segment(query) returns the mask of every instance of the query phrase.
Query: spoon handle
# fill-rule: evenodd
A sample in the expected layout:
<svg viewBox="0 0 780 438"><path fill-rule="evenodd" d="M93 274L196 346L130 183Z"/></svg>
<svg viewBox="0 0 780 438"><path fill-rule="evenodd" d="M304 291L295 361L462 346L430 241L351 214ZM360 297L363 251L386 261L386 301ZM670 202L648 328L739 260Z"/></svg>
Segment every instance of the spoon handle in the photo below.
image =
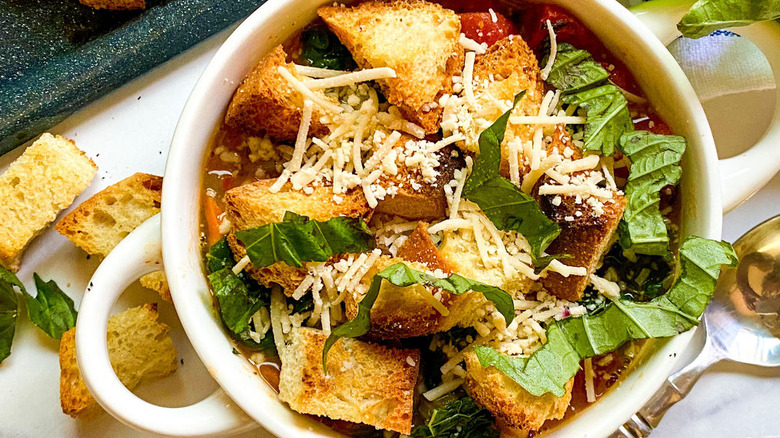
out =
<svg viewBox="0 0 780 438"><path fill-rule="evenodd" d="M661 389L653 395L651 399L634 415L616 431L609 438L644 438L648 437L668 410L688 394L703 372L712 364L722 359L715 348L714 349L708 341L699 355L689 364L669 377L664 383Z"/></svg>

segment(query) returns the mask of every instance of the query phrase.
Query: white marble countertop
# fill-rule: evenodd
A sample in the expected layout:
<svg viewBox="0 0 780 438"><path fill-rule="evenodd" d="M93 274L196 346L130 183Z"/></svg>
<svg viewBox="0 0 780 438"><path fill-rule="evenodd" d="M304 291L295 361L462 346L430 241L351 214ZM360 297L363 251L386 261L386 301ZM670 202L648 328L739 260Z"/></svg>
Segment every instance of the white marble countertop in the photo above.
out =
<svg viewBox="0 0 780 438"><path fill-rule="evenodd" d="M74 114L50 131L71 138L96 161L100 170L93 184L74 204L79 203L106 186L138 171L162 174L169 143L180 112L193 85L215 51L228 34L223 32ZM53 436L64 437L138 437L151 435L132 430L105 414L91 421L75 420L61 413L58 397L59 372L56 343L43 335L22 315L11 355L0 368L0 438ZM765 369L724 363L715 366L703 376L690 395L670 411L652 437L658 438L687 436L696 437L780 437L780 369ZM216 385L195 356L178 323L172 305L161 301L154 293L135 286L128 290L117 305L121 308L149 301L160 302L161 319L172 326L174 341L180 351L182 365L176 374L159 382L142 386L136 393L149 400L167 406L180 406L198 400L213 390ZM53 277L78 304L91 273L97 265L96 259L86 260L84 254L51 229L36 240L26 253L20 277L30 287L33 269L47 279ZM732 241L753 226L770 217L780 214L780 176L776 176L766 187L724 219L724 239ZM732 134L736 128L756 132L755 120L737 120L739 111L730 111ZM18 150L0 158L0 170L22 152ZM267 436L266 432L259 430L245 436ZM722 111L714 104L713 111Z"/></svg>

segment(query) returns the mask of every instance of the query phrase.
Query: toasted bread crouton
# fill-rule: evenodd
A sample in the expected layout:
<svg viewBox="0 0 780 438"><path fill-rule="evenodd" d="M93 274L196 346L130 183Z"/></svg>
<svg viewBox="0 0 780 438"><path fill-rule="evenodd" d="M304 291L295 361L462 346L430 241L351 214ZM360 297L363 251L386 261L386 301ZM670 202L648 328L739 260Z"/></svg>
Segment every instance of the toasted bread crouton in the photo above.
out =
<svg viewBox="0 0 780 438"><path fill-rule="evenodd" d="M110 361L117 376L124 385L131 389L143 380L164 377L174 372L177 368L177 352L168 333L170 327L157 321L158 316L156 304L146 304L109 317L107 333L107 342ZM75 346L75 327L63 334L59 348L60 374L60 399L63 412L74 417L86 412L90 407L95 406L95 401L89 392L78 369Z"/></svg>
<svg viewBox="0 0 780 438"><path fill-rule="evenodd" d="M396 349L348 338L344 338L334 344L327 356L327 376L323 373L322 354L327 334L317 329L303 327L293 329L289 337L287 346L280 355L282 362L279 385L279 398L289 404L292 409L298 412L371 425L377 428L409 434L411 429L414 389L419 374L420 352L415 349Z"/></svg>
<svg viewBox="0 0 780 438"><path fill-rule="evenodd" d="M331 187L315 187L311 196L299 191L292 190L288 182L278 193L271 193L270 188L276 180L263 180L257 182L240 186L229 190L224 197L227 216L232 225L232 231L227 237L237 261L246 255L243 245L235 238L235 231L250 229L270 223L281 222L286 211L306 216L313 220L323 221L337 216L358 217L367 217L372 213L361 190L353 190L341 195L342 202L338 204L334 201ZM280 284L288 296L292 294L307 274L306 269L293 267L281 262L257 270L249 264L246 269L251 276L263 285Z"/></svg>
<svg viewBox="0 0 780 438"><path fill-rule="evenodd" d="M474 352L470 352L465 355L467 371L465 387L470 396L492 413L494 417L512 427L527 430L538 430L548 420L562 418L569 405L574 378L566 384L566 394L560 398L550 393L537 397L529 393L517 383L494 367L483 368Z"/></svg>
<svg viewBox="0 0 780 438"><path fill-rule="evenodd" d="M303 97L291 88L287 81L277 72L280 66L286 67L294 76L298 77L294 64L286 62L286 55L281 45L275 48L258 63L246 77L233 96L225 116L225 125L242 129L253 134L267 134L279 141L295 140L302 119ZM329 130L320 121L322 114L315 105L308 135L325 135Z"/></svg>
<svg viewBox="0 0 780 438"><path fill-rule="evenodd" d="M550 254L570 254L572 258L562 260L566 265L585 267L588 273L583 276L572 275L565 277L555 272L547 271L541 282L549 293L561 299L576 301L581 299L585 289L590 283L590 274L595 272L603 255L608 251L614 241L615 233L627 204L626 198L617 191L613 191L611 200L601 200L602 205L599 211L587 202L576 203L576 196L561 196L561 202L557 206L551 201L556 197L551 195L537 196L539 203L546 215L556 222L561 227L561 233L545 251ZM552 143L548 146L548 150L556 149L560 152L567 147L575 151L571 158L577 160L583 156L581 152L564 133L563 127L559 127L553 137ZM538 182L537 187L550 180L545 177ZM574 172L572 176L584 173Z"/></svg>
<svg viewBox="0 0 780 438"><path fill-rule="evenodd" d="M145 0L79 0L80 3L91 8L95 9L118 10L142 10L146 8Z"/></svg>
<svg viewBox="0 0 780 438"><path fill-rule="evenodd" d="M511 115L518 116L526 115L537 116L544 96L544 83L541 78L537 60L531 50L522 38L513 34L493 44L486 53L476 58L474 70L475 97L484 110L481 116L492 123L505 111L491 102L495 101L511 103L517 93L525 90L526 94L514 109ZM508 142L518 137L522 142L532 141L535 126L515 125L510 123L507 127L504 140L501 146L502 154L501 172L504 176L508 175ZM477 147L476 138L466 143Z"/></svg>
<svg viewBox="0 0 780 438"><path fill-rule="evenodd" d="M160 212L162 177L143 173L136 173L102 190L70 212L56 224L55 229L89 254L104 258L123 239L138 226L154 215ZM158 292L162 298L170 302L171 299L165 276L161 271L140 278L142 285Z"/></svg>
<svg viewBox="0 0 780 438"><path fill-rule="evenodd" d="M447 200L443 187L453 179L455 170L465 167L465 162L462 157L452 155L453 147L442 148L439 154L439 164L436 168L438 174L433 182L426 182L419 172L410 172L406 166L398 165L398 173L394 175L383 174L376 182L383 187L396 187L396 193L386 195L383 199L378 201L375 212L399 216L411 220L438 219L446 216L447 206Z"/></svg>
<svg viewBox="0 0 780 438"><path fill-rule="evenodd" d="M439 252L428 232L428 223L420 221L415 229L401 246L398 251L397 256L405 260L421 263L429 267L429 269L438 269L448 274L454 271L447 261Z"/></svg>
<svg viewBox="0 0 780 438"><path fill-rule="evenodd" d="M76 147L74 141L45 133L22 153L0 177L0 264L14 272L18 270L22 253L29 243L53 221L61 210L69 206L82 191L87 188L97 171L95 163Z"/></svg>
<svg viewBox="0 0 780 438"><path fill-rule="evenodd" d="M143 173L136 173L104 189L82 203L57 223L55 229L89 254L104 257L123 239L138 226L154 215L160 212L162 177Z"/></svg>
<svg viewBox="0 0 780 438"><path fill-rule="evenodd" d="M462 70L464 51L459 42L461 28L457 14L436 4L420 0L394 0L390 1L366 1L352 7L334 6L320 7L318 14L352 54L358 65L363 68L391 67L398 77L378 81L387 100L398 107L406 118L419 125L428 133L438 132L442 109L435 104L443 94L452 94L452 76Z"/></svg>

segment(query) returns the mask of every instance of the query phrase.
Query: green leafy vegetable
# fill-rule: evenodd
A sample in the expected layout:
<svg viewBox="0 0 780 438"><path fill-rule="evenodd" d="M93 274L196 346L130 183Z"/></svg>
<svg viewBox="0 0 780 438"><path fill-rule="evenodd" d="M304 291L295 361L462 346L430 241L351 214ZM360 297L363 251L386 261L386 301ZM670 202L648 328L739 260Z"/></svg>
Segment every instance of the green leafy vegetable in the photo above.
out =
<svg viewBox="0 0 780 438"><path fill-rule="evenodd" d="M500 145L503 140L511 109L500 117L488 128L480 134L479 140L480 154L475 160L472 172L465 184L462 195L470 201L475 202L497 228L506 231L517 231L527 239L531 247L533 259L538 259L543 251L560 233L560 227L546 216L532 196L526 194L509 181L501 176L499 172L501 156ZM513 108L525 94L524 91L515 96Z"/></svg>
<svg viewBox="0 0 780 438"><path fill-rule="evenodd" d="M351 70L357 67L348 49L343 45L335 35L324 26L311 28L303 32L301 36L302 49L301 53L301 57L304 63L310 66L338 70Z"/></svg>
<svg viewBox="0 0 780 438"><path fill-rule="evenodd" d="M361 218L337 217L324 221L318 221L287 211L281 223L271 223L256 228L235 232L236 238L243 243L253 266L258 269L281 261L291 266L302 267L302 262L307 261L325 262L332 255L337 254L366 252L374 248L375 242L367 224Z"/></svg>
<svg viewBox="0 0 780 438"><path fill-rule="evenodd" d="M46 282L41 279L35 272L34 275L34 280L38 294L34 298L25 291L23 292L30 319L35 324L51 337L55 339L60 339L63 333L75 326L77 315L72 299L65 294L53 280Z"/></svg>
<svg viewBox="0 0 780 438"><path fill-rule="evenodd" d="M18 299L14 287L18 287L21 291L25 291L24 286L12 272L0 266L0 363L10 355L13 340L15 332L15 325L18 315Z"/></svg>
<svg viewBox="0 0 780 438"><path fill-rule="evenodd" d="M637 131L623 135L620 140L620 148L622 153L628 156L632 163L625 192L628 203L619 227L620 243L624 249L629 249L638 254L665 256L669 255L669 237L666 225L659 209L661 188L670 185L675 185L679 182L682 172L679 164L686 147L686 143L684 137L654 134L646 131Z"/></svg>
<svg viewBox="0 0 780 438"><path fill-rule="evenodd" d="M756 22L780 19L780 0L698 0L676 26L684 36L691 38L697 38L709 35L713 31L725 28L749 25Z"/></svg>
<svg viewBox="0 0 780 438"><path fill-rule="evenodd" d="M624 133L633 130L633 124L628 107L628 103L620 88L614 85L608 84L564 96L560 99L565 103L577 105L587 110L584 134L584 150L598 151L603 155L609 156L613 154L620 138Z"/></svg>
<svg viewBox="0 0 780 438"><path fill-rule="evenodd" d="M442 408L434 409L430 416L425 423L418 426L411 432L411 437L472 438L498 438L500 434L494 425L494 420L489 411L478 406L471 397L464 397L450 402Z"/></svg>
<svg viewBox="0 0 780 438"><path fill-rule="evenodd" d="M256 330L254 323L251 319L253 315L263 307L270 306L270 290L259 284L253 279L247 276L245 272L234 274L231 269L235 264L234 258L226 239L224 237L211 247L206 255L206 267L209 272L208 278L217 301L221 319L226 328L231 332L234 337L249 347L256 350L274 350L273 334L269 329L259 343L249 334Z"/></svg>
<svg viewBox="0 0 780 438"><path fill-rule="evenodd" d="M570 44L566 43L560 43L558 47L555 61L546 81L554 87L567 93L572 93L602 83L608 79L610 75L598 62L594 61L590 53L585 50L577 49Z"/></svg>
<svg viewBox="0 0 780 438"><path fill-rule="evenodd" d="M581 359L610 352L629 340L669 337L688 330L696 325L715 288L721 265L736 266L738 258L731 246L727 243L692 236L687 238L680 248L681 275L667 294L644 303L638 303L622 298L607 305L601 312L554 322L547 327L547 342L529 358L508 357L487 346L477 346L474 350L483 367L493 366L525 388L530 393L538 397L549 392L561 397L565 392L564 385L577 373Z"/></svg>
<svg viewBox="0 0 780 438"><path fill-rule="evenodd" d="M597 274L602 277L607 277L610 270L614 270L616 275L620 280L622 293L630 296L639 301L646 301L661 295L670 286L673 272L669 263L664 257L635 254L630 258L626 257L620 245L614 245L605 257L602 267Z"/></svg>
<svg viewBox="0 0 780 438"><path fill-rule="evenodd" d="M365 334L370 330L370 313L380 291L382 280L386 280L395 286L404 287L420 284L441 289L453 294L459 295L472 290L483 294L485 298L493 302L496 308L502 315L508 325L514 318L514 305L511 295L499 288L476 281L468 279L457 274L453 274L446 278L439 278L417 270L410 268L404 263L395 263L376 274L373 278L365 297L360 301L357 314L355 318L334 329L326 340L323 350L323 369L325 369L327 354L332 345L342 337L356 338Z"/></svg>

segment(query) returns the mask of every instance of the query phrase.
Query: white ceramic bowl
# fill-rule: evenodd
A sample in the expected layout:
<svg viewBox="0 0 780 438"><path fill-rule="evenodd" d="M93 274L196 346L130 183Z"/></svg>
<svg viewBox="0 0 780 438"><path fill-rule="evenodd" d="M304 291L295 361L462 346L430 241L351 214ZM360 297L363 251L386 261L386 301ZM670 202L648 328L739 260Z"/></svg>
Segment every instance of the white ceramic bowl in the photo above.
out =
<svg viewBox="0 0 780 438"><path fill-rule="evenodd" d="M278 436L310 437L336 435L319 423L289 410L244 358L232 353L233 348L212 306L211 296L203 273L199 240L199 201L207 147L238 84L263 55L315 18L317 7L333 0L270 0L240 25L215 55L195 87L182 114L171 146L164 180L161 218L155 217L135 231L110 254L96 272L82 303L76 339L79 365L89 389L102 406L120 420L136 428L169 435L188 436L233 432L261 425ZM719 239L723 206L718 158L706 117L686 77L654 33L635 16L613 0L551 0L564 5L582 20L630 69L656 109L677 134L687 137L689 147L683 161L682 200L682 233ZM105 343L106 324L111 305L124 288L141 275L159 267L161 253L177 313L194 348L222 389L202 402L183 408L162 408L140 400L123 387L111 370ZM547 436L604 436L612 432L642 406L665 380L692 336L690 332L668 340L649 342L637 359L631 372L600 401ZM758 189L776 172L780 162L778 111L771 129L760 143L743 155L721 162L725 169L725 209L730 209ZM767 55L780 84L780 26L768 25L745 32ZM659 15L644 11L641 17L660 35L670 35L671 26L691 1L685 1Z"/></svg>

